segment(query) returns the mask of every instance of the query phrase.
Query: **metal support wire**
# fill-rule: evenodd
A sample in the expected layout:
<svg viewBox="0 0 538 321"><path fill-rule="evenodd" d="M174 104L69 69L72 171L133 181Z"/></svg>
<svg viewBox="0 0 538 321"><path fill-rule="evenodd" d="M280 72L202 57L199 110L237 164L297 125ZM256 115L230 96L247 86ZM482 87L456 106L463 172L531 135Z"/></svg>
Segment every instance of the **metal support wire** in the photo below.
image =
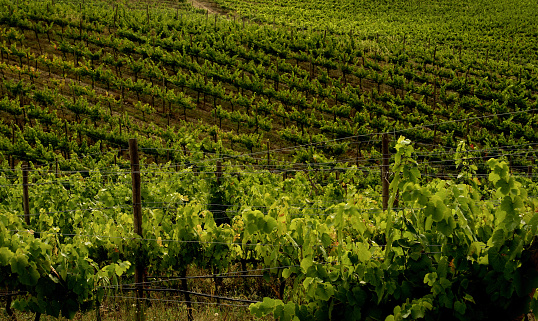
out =
<svg viewBox="0 0 538 321"><path fill-rule="evenodd" d="M152 292L163 292L182 293L186 293L192 295L203 297L210 298L234 302L251 303L259 303L260 301L249 300L232 298L228 297L218 296L202 293L183 290L178 289L166 288L144 288L143 291ZM124 291L138 291L138 288L135 287L131 288L126 288L122 287L121 290Z"/></svg>

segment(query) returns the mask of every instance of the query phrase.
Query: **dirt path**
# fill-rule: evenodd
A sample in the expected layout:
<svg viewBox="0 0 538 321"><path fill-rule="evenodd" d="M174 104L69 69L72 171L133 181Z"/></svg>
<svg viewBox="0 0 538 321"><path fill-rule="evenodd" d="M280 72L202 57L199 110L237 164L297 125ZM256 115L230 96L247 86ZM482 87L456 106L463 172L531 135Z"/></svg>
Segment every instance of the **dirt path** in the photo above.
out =
<svg viewBox="0 0 538 321"><path fill-rule="evenodd" d="M218 4L212 1L200 0L191 0L191 3L194 7L207 10L209 13L214 14L226 15L228 12L225 10L219 7Z"/></svg>

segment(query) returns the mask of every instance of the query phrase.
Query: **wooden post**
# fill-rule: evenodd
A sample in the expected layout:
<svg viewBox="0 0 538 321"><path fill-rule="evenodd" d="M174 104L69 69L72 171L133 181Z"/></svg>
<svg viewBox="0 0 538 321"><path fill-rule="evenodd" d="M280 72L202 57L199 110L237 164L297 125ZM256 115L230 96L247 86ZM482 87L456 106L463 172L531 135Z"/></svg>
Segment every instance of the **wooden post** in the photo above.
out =
<svg viewBox="0 0 538 321"><path fill-rule="evenodd" d="M24 216L26 224L28 225L30 224L29 207L28 185L28 163L26 163L22 166L23 174L23 202Z"/></svg>
<svg viewBox="0 0 538 321"><path fill-rule="evenodd" d="M13 155L10 155L10 161L11 169L14 170L15 168L15 159ZM15 143L15 127L12 123L12 144L14 147Z"/></svg>
<svg viewBox="0 0 538 321"><path fill-rule="evenodd" d="M467 117L467 120L465 122L465 135L468 145L469 143L469 120Z"/></svg>
<svg viewBox="0 0 538 321"><path fill-rule="evenodd" d="M141 191L140 168L138 151L137 140L135 139L129 139L129 148L131 168L132 186L133 207L134 221L134 232L138 235L142 237L142 220L141 197ZM136 264L135 269L136 299L136 320L138 321L143 320L143 312L141 308L140 299L144 298L143 287L144 266L140 264Z"/></svg>
<svg viewBox="0 0 538 321"><path fill-rule="evenodd" d="M270 168L270 142L268 142L267 145L267 167Z"/></svg>
<svg viewBox="0 0 538 321"><path fill-rule="evenodd" d="M68 129L68 125L67 120L65 120L64 125L65 133L65 137L67 141L69 136ZM69 160L70 158L70 153L69 144L66 144L66 156L65 158Z"/></svg>
<svg viewBox="0 0 538 321"><path fill-rule="evenodd" d="M362 144L360 142L359 135L357 135L357 147L356 158L356 162L357 170L359 167L359 159L361 155L361 150Z"/></svg>
<svg viewBox="0 0 538 321"><path fill-rule="evenodd" d="M188 321L192 321L194 320L193 315L192 302L191 304L190 294L188 291L188 284L186 276L186 269L183 269L180 273L181 277L182 287L182 289L184 292L185 299L187 307Z"/></svg>
<svg viewBox="0 0 538 321"><path fill-rule="evenodd" d="M11 142L13 147L15 144L15 126L12 122L11 124L12 128L12 137ZM14 170L14 162L15 164L14 157L11 155L9 155L9 164L11 169Z"/></svg>
<svg viewBox="0 0 538 321"><path fill-rule="evenodd" d="M216 171L217 185L220 185L220 179L222 175L222 163L220 159L216 161Z"/></svg>
<svg viewBox="0 0 538 321"><path fill-rule="evenodd" d="M216 161L216 173L215 171L217 185L220 185L220 179L222 175L222 162L220 158ZM218 143L218 133L215 133L214 138L214 142L217 143ZM220 153L219 156L220 157Z"/></svg>
<svg viewBox="0 0 538 321"><path fill-rule="evenodd" d="M149 7L149 3L147 6L147 24L149 25L150 20Z"/></svg>
<svg viewBox="0 0 538 321"><path fill-rule="evenodd" d="M382 188L382 198L383 210L388 210L389 190L389 161L390 157L389 152L389 144L387 132L382 135L382 164L381 168Z"/></svg>

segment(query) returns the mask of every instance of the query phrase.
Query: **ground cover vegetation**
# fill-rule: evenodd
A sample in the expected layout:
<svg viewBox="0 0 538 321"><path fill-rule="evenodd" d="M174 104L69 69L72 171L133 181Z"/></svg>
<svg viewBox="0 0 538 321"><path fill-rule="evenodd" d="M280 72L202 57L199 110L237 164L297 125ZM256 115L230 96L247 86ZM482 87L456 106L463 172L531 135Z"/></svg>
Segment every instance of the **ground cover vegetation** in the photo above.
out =
<svg viewBox="0 0 538 321"><path fill-rule="evenodd" d="M522 319L536 311L538 279L536 196L537 92L537 5L529 1L394 1L284 2L220 0L208 7L216 15L180 1L28 1L0 0L0 115L0 286L6 305L4 318L88 317L113 319L126 301L134 304L135 318L147 318L153 304L161 316L178 307L183 318L251 317L291 320ZM141 176L141 189L136 193L136 174ZM133 163L134 150L141 155L138 163ZM143 220L132 217L139 207Z"/></svg>

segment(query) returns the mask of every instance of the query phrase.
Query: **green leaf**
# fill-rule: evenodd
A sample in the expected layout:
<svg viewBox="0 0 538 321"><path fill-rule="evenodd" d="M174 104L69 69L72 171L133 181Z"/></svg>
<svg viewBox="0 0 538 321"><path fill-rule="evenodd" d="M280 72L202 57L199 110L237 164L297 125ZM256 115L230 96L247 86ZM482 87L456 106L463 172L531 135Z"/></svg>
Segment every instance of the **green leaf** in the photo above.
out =
<svg viewBox="0 0 538 321"><path fill-rule="evenodd" d="M447 257L442 257L438 264L437 271L439 277L446 278L448 270L448 262Z"/></svg>
<svg viewBox="0 0 538 321"><path fill-rule="evenodd" d="M21 280L21 283L26 284L32 286L36 285L40 277L40 273L38 271L36 265L35 267L35 263L32 262L29 266L27 277L23 283Z"/></svg>
<svg viewBox="0 0 538 321"><path fill-rule="evenodd" d="M332 284L326 283L318 283L316 289L315 293L318 299L321 300L326 301L330 299L334 294L334 289Z"/></svg>
<svg viewBox="0 0 538 321"><path fill-rule="evenodd" d="M519 213L516 206L512 200L512 198L507 196L502 201L499 209L496 214L496 221L497 225L501 225L503 229L508 232L512 231L520 224L520 220Z"/></svg>
<svg viewBox="0 0 538 321"><path fill-rule="evenodd" d="M266 220L266 222L264 226L264 232L267 234L271 233L273 230L277 228L277 221L272 217L267 217Z"/></svg>
<svg viewBox="0 0 538 321"><path fill-rule="evenodd" d="M256 222L249 221L248 223L247 221L247 230L249 234L253 234L258 230L258 226L257 226Z"/></svg>
<svg viewBox="0 0 538 321"><path fill-rule="evenodd" d="M424 283L428 284L429 286L433 286L437 279L437 274L436 272L433 272L426 274L424 278Z"/></svg>
<svg viewBox="0 0 538 321"><path fill-rule="evenodd" d="M26 311L26 307L28 306L28 301L25 299L17 299L12 302L12 308L18 310L22 311Z"/></svg>
<svg viewBox="0 0 538 321"><path fill-rule="evenodd" d="M333 241L330 236L326 233L323 233L321 237L321 240L324 247L327 247L331 245ZM537 227L538 225L538 219L537 221Z"/></svg>
<svg viewBox="0 0 538 321"><path fill-rule="evenodd" d="M465 294L464 299L464 300L468 301L472 303L475 303L474 298L469 294Z"/></svg>
<svg viewBox="0 0 538 321"><path fill-rule="evenodd" d="M434 195L431 199L431 200L428 204L425 210L426 215L431 215L434 221L439 222L446 218L448 212L448 208L440 197L439 195Z"/></svg>
<svg viewBox="0 0 538 321"><path fill-rule="evenodd" d="M491 182L494 183L495 186L496 182L498 182L501 178L499 174L494 172L491 172L488 177Z"/></svg>
<svg viewBox="0 0 538 321"><path fill-rule="evenodd" d="M7 266L9 263L13 255L13 251L12 253L7 247L4 247L0 248L0 265L3 266Z"/></svg>
<svg viewBox="0 0 538 321"><path fill-rule="evenodd" d="M289 268L285 268L282 272L282 277L286 279L290 277L292 273L291 269Z"/></svg>
<svg viewBox="0 0 538 321"><path fill-rule="evenodd" d="M301 261L300 265L304 272L306 274L309 268L313 265L313 261L311 257L306 257Z"/></svg>
<svg viewBox="0 0 538 321"><path fill-rule="evenodd" d="M459 313L463 315L465 314L466 309L466 305L465 303L460 301L456 301L454 304L454 310Z"/></svg>
<svg viewBox="0 0 538 321"><path fill-rule="evenodd" d="M413 320L424 318L425 314L425 308L421 305L413 305L411 309L411 316Z"/></svg>
<svg viewBox="0 0 538 321"><path fill-rule="evenodd" d="M258 317L263 317L273 312L276 306L278 305L282 305L283 303L282 301L273 299L272 298L264 297L263 301L258 303L252 304L250 305L249 309L251 313Z"/></svg>
<svg viewBox="0 0 538 321"><path fill-rule="evenodd" d="M303 286L307 292L308 292L311 287L312 283L313 285L314 279L315 278L310 277L306 277L304 281L303 282Z"/></svg>
<svg viewBox="0 0 538 321"><path fill-rule="evenodd" d="M131 266L131 263L128 261L119 261L119 263L116 263L115 272L117 276L121 276L122 275L127 271L128 271Z"/></svg>
<svg viewBox="0 0 538 321"><path fill-rule="evenodd" d="M501 247L504 243L506 238L505 239L505 234L504 230L500 229L496 229L490 239L488 240L487 245L490 247L496 247L497 249Z"/></svg>
<svg viewBox="0 0 538 321"><path fill-rule="evenodd" d="M354 217L353 215L351 221L353 225L353 227L354 229L360 232L361 236L365 232L367 228L365 223L364 223L362 218L356 215Z"/></svg>
<svg viewBox="0 0 538 321"><path fill-rule="evenodd" d="M291 320L294 315L295 317L295 312L296 306L293 302L289 302L284 305L284 315L287 320Z"/></svg>
<svg viewBox="0 0 538 321"><path fill-rule="evenodd" d="M10 263L11 265L11 269L12 273L16 273L20 275L24 275L26 272L26 268L28 265L28 261L27 256L21 253L17 253L12 256Z"/></svg>
<svg viewBox="0 0 538 321"><path fill-rule="evenodd" d="M430 216L427 216L425 221L425 225L424 227L425 231L430 231L433 223L433 218L430 214Z"/></svg>
<svg viewBox="0 0 538 321"><path fill-rule="evenodd" d="M372 255L367 244L362 243L358 243L357 246L356 252L358 256L359 260L363 261L361 262L365 262L369 261Z"/></svg>

